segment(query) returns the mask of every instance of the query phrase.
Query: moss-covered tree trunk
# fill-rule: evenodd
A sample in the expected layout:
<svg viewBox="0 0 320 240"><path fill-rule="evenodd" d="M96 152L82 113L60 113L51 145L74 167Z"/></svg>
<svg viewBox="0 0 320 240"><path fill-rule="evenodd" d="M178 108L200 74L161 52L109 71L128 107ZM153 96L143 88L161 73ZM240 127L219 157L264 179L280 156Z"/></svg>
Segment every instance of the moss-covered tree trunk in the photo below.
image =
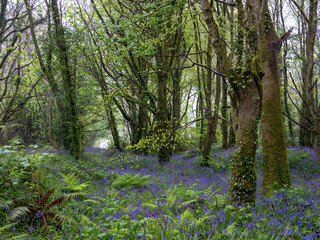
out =
<svg viewBox="0 0 320 240"><path fill-rule="evenodd" d="M61 22L59 10L57 0L51 0L51 7L54 24L55 36L55 41L57 45L59 51L58 56L60 65L60 69L63 81L63 93L60 97L65 99L65 102L60 105L60 112L62 121L61 125L62 129L63 146L69 151L71 155L77 159L79 159L82 157L83 149L83 145L82 141L83 137L83 127L81 123L77 107L77 103L75 83L72 73L67 42L65 38L65 33Z"/></svg>
<svg viewBox="0 0 320 240"><path fill-rule="evenodd" d="M254 194L256 190L255 156L256 152L257 136L257 129L260 113L260 86L261 72L257 65L255 54L256 44L255 37L251 41L247 41L253 37L251 35L245 36L244 8L241 1L236 1L238 12L238 34L236 55L237 65L234 69L227 56L227 52L226 47L221 38L219 33L219 29L213 17L209 2L206 0L201 0L201 5L204 17L209 30L210 41L220 61L223 72L227 75L229 82L233 89L232 104L234 111L238 118L237 124L236 147L236 152L232 174L230 184L230 191L233 202L240 203L254 203L255 198ZM251 72L251 64L254 68L254 73ZM248 45L248 51L244 51ZM250 50L253 55L249 54Z"/></svg>
<svg viewBox="0 0 320 240"><path fill-rule="evenodd" d="M109 128L110 128L114 144L117 150L121 152L123 150L121 144L121 142L119 134L117 127L116 121L111 105L110 107L110 102L109 104L105 104L105 107L108 120L109 124Z"/></svg>
<svg viewBox="0 0 320 240"><path fill-rule="evenodd" d="M207 130L204 143L203 158L202 165L208 167L209 165L209 160L212 142L216 135L217 126L218 120L218 115L220 103L221 89L221 77L220 75L216 75L216 91L214 105L214 111L212 111L211 101L212 89L212 83L211 85L212 77L212 70L208 69L207 73L206 96ZM220 66L219 59L217 59L217 71L220 72ZM206 50L211 54L211 50ZM210 58L208 57L211 61L211 56ZM209 49L209 45L208 48Z"/></svg>
<svg viewBox="0 0 320 240"><path fill-rule="evenodd" d="M213 125L214 121L212 111L212 75L212 47L210 43L210 38L208 39L207 54L207 73L206 80L205 84L203 84L205 87L205 114L207 121L207 127L206 134L204 139L204 143L202 157L201 165L207 167L209 167L209 159L211 147L213 136Z"/></svg>
<svg viewBox="0 0 320 240"><path fill-rule="evenodd" d="M167 43L164 43L163 46L158 47L156 62L157 64L157 103L156 120L157 124L156 129L158 141L157 146L158 144L158 159L160 163L170 162L170 154L169 147L166 143L170 143L168 138L170 134L169 129L168 117L167 98L167 90L168 74L166 70L165 70L168 64L169 47Z"/></svg>
<svg viewBox="0 0 320 240"><path fill-rule="evenodd" d="M256 189L255 154L256 156L257 140L257 131L260 115L260 104L259 93L255 85L251 83L246 85L245 89L239 91L240 98L239 105L239 113L238 130L236 136L236 151L231 179L230 191L232 198L235 202L248 203L254 203L254 196Z"/></svg>
<svg viewBox="0 0 320 240"><path fill-rule="evenodd" d="M263 97L261 121L263 153L263 178L262 189L267 195L272 194L274 189L288 185L290 185L289 172L286 148L285 136L282 112L280 86L279 57L279 53L283 39L278 37L277 35L269 13L268 4L266 0L258 0L256 5L259 6L257 14L259 20L259 24L258 28L259 32L259 40L260 54L262 66L265 75L262 80Z"/></svg>
<svg viewBox="0 0 320 240"><path fill-rule="evenodd" d="M228 119L228 115L227 110L228 106L227 99L227 84L224 80L222 83L222 101L221 114L222 118L227 119ZM229 147L228 136L228 125L226 121L223 121L221 125L222 139L222 147L223 149L227 149Z"/></svg>
<svg viewBox="0 0 320 240"><path fill-rule="evenodd" d="M316 155L319 162L320 160L320 106L318 109L319 113L318 111L317 125L316 130L317 133L315 141L315 147Z"/></svg>
<svg viewBox="0 0 320 240"><path fill-rule="evenodd" d="M316 40L317 30L318 16L317 12L318 8L318 0L309 0L309 13L307 21L306 48L305 46L306 54L306 60L304 61L302 75L306 96L304 103L306 104L307 112L311 115L312 119L310 124L305 126L312 128L317 128L319 124L316 120L319 120L315 109L314 92L314 87L315 85L313 80L314 74L314 66L315 62L314 55L314 49ZM313 138L318 137L311 133L310 137L312 148L314 143Z"/></svg>

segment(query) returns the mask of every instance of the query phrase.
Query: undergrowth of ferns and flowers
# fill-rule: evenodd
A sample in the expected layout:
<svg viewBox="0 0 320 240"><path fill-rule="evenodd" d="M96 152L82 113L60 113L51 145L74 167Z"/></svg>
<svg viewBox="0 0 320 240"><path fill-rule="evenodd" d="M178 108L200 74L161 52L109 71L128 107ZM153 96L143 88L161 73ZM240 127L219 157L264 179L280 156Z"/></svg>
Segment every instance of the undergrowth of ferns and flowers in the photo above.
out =
<svg viewBox="0 0 320 240"><path fill-rule="evenodd" d="M292 186L288 189L280 189L273 197L267 198L259 194L262 178L261 173L262 159L261 150L257 151L256 167L258 175L256 201L255 206L235 206L229 204L228 192L229 178L235 149L222 150L218 147L213 148L210 164L210 168L204 168L199 165L200 160L199 151L195 149L173 156L169 164L159 165L155 156L147 156L126 152L119 153L98 149L87 149L84 159L76 162L61 152L33 149L26 150L21 147L6 146L0 149L0 168L1 174L0 201L0 239L173 239L317 239L320 235L320 164L317 160L314 151L310 149L296 148L288 149Z"/></svg>

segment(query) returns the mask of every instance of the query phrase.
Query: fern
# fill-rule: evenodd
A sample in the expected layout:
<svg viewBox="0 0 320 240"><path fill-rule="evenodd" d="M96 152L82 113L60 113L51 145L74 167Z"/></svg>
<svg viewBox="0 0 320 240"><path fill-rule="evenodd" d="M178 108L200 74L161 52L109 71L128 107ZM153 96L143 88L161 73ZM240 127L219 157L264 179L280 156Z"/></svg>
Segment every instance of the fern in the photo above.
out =
<svg viewBox="0 0 320 240"><path fill-rule="evenodd" d="M182 224L186 219L193 220L194 218L194 217L189 208L188 208L181 214L180 219L180 223Z"/></svg>
<svg viewBox="0 0 320 240"><path fill-rule="evenodd" d="M158 205L149 203L146 203L142 205L147 206L148 206L154 209L158 208Z"/></svg>
<svg viewBox="0 0 320 240"><path fill-rule="evenodd" d="M24 206L15 208L12 214L8 219L10 221L15 221L20 218L20 217L25 216L30 214L30 210L26 207L22 207Z"/></svg>
<svg viewBox="0 0 320 240"><path fill-rule="evenodd" d="M76 179L75 172L67 175L65 175L61 173L62 178L63 177L62 181L64 185L65 185L63 189L72 192L80 192L82 191L89 186L88 182L82 183L81 183L79 179Z"/></svg>
<svg viewBox="0 0 320 240"><path fill-rule="evenodd" d="M231 236L235 233L237 226L237 222L235 222L233 223L227 227L227 235Z"/></svg>
<svg viewBox="0 0 320 240"><path fill-rule="evenodd" d="M18 223L13 223L9 224L0 228L0 233L2 233L12 227L16 225Z"/></svg>
<svg viewBox="0 0 320 240"><path fill-rule="evenodd" d="M150 175L146 175L141 177L141 175L139 174L132 175L131 173L123 173L123 174L118 176L114 181L112 184L112 187L116 189L127 188L131 187L136 188L142 187L146 186L150 184L150 179L149 181Z"/></svg>
<svg viewBox="0 0 320 240"><path fill-rule="evenodd" d="M198 199L194 199L192 200L186 201L182 203L181 202L181 207L186 207L191 204L193 203L197 203L198 201Z"/></svg>
<svg viewBox="0 0 320 240"><path fill-rule="evenodd" d="M31 202L27 202L23 200L13 200L8 203L14 207L11 217L7 220L12 221L16 221L20 219L24 216L29 216L33 219L39 220L44 228L48 231L48 225L50 224L58 227L61 231L61 226L63 222L67 222L77 224L75 220L65 215L55 212L51 211L52 208L56 207L61 205L70 199L82 195L86 195L85 193L79 192L67 194L59 197L50 202L49 199L54 194L54 189L49 190L44 195L41 190L42 189L37 189L36 194Z"/></svg>
<svg viewBox="0 0 320 240"><path fill-rule="evenodd" d="M225 204L226 204L227 201L225 196L220 194L218 194L214 196L214 200L213 204L215 207L219 207Z"/></svg>

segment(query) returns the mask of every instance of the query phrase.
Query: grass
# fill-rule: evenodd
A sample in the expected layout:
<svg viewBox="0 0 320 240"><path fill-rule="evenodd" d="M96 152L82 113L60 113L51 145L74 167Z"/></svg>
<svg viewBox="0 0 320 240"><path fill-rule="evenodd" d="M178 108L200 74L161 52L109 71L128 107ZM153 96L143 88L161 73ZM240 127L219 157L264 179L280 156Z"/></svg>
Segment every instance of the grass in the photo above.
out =
<svg viewBox="0 0 320 240"><path fill-rule="evenodd" d="M199 154L196 150L172 156L171 162L165 165L159 165L155 156L146 156L129 153L116 153L112 156L106 152L96 149L89 149L81 162L75 162L63 153L53 153L50 158L46 158L36 170L42 173L42 187L45 192L55 187L54 199L68 193L66 182L62 176L75 176L78 180L71 180L76 184L91 183L85 190L89 196L76 198L55 210L59 213L74 219L77 223L67 222L62 226L63 232L53 226L45 231L38 222L31 219L20 219L14 223L7 221L12 211L5 203L14 198L28 198L27 180L23 180L25 187L8 184L0 190L0 238L4 239L8 232L14 233L17 239L177 239L316 239L320 232L320 165L313 150L298 148L287 149L291 172L292 187L287 190L281 189L271 198L266 198L258 194L262 179L261 172L261 152L258 150L256 167L259 174L255 207L235 206L229 205L228 190L230 168L235 149L221 150L216 147L211 156L211 168L203 168L198 165ZM134 184L129 183L128 179L134 179ZM17 153L21 157L29 153ZM15 236L9 235L11 240Z"/></svg>

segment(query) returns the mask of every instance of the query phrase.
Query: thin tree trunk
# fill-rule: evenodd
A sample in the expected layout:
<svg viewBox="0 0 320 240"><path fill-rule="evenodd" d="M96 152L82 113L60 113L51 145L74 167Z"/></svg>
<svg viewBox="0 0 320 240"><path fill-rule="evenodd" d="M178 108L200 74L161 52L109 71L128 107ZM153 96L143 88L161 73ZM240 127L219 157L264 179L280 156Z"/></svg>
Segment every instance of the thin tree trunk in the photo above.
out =
<svg viewBox="0 0 320 240"><path fill-rule="evenodd" d="M7 121L5 124L5 145L9 145L9 141L10 137L9 135L10 131L9 130L9 125Z"/></svg>
<svg viewBox="0 0 320 240"><path fill-rule="evenodd" d="M200 128L200 132L199 147L200 151L202 150L203 146L203 141L204 123L203 118L204 120L204 107L203 94L201 80L203 79L204 75L203 69L202 68L200 72L200 68L197 64L196 68L197 70L198 94L198 97L197 102L198 100L197 109L197 118L198 118L202 119L200 121L196 123L198 128L199 126ZM198 23L196 18L194 15L193 20L193 22L195 34L195 40L196 58L196 62L200 62L201 65L202 63L202 54L200 50L200 40L201 42L199 31Z"/></svg>
<svg viewBox="0 0 320 240"><path fill-rule="evenodd" d="M224 119L228 119L227 108L228 108L227 99L228 95L227 94L227 84L223 79L222 84L222 100L221 115ZM227 149L229 147L228 140L228 125L226 121L223 121L221 125L222 139L222 147L223 149Z"/></svg>
<svg viewBox="0 0 320 240"><path fill-rule="evenodd" d="M212 103L211 105L212 97L212 69L211 71L212 65L212 47L210 42L210 38L208 39L207 54L207 70L206 83L204 84L205 88L205 102L206 106L205 110L205 114L207 121L207 128L205 137L204 141L204 145L201 165L207 167L209 167L209 159L212 141L213 128L213 124Z"/></svg>
<svg viewBox="0 0 320 240"><path fill-rule="evenodd" d="M288 46L287 42L285 42L283 48L282 54L283 68L283 73L284 85L283 89L284 89L283 95L284 103L284 110L289 117L291 117L291 112L289 108L288 99L288 79L287 60ZM289 137L288 135L288 140L289 138L288 144L289 146L293 146L295 145L295 141L293 132L293 128L292 121L289 119L287 119ZM285 23L283 13L283 4L282 0L280 0L280 11L282 27L283 28L285 27Z"/></svg>

